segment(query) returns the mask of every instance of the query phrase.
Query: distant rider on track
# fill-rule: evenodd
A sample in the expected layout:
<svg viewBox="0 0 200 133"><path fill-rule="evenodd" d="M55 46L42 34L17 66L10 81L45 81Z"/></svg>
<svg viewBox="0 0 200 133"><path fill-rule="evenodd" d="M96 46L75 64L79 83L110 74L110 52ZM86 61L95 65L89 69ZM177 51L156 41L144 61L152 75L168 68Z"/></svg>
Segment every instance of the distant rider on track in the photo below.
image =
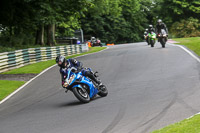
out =
<svg viewBox="0 0 200 133"><path fill-rule="evenodd" d="M168 30L166 26L162 21L160 18L157 22L156 29L156 33L157 35L160 34L162 29L164 29L167 35L168 35Z"/></svg>
<svg viewBox="0 0 200 133"><path fill-rule="evenodd" d="M153 25L149 25L148 32L149 33L150 33L154 32L155 34L155 28L154 30Z"/></svg>

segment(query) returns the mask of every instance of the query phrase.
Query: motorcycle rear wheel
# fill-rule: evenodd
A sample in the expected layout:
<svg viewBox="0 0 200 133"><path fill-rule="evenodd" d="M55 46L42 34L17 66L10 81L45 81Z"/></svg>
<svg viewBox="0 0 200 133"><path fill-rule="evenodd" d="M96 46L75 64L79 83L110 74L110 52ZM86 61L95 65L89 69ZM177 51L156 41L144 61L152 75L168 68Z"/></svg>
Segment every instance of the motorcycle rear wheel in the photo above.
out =
<svg viewBox="0 0 200 133"><path fill-rule="evenodd" d="M99 92L98 95L102 97L103 97L107 96L108 92L107 87L105 85L101 85L99 88Z"/></svg>
<svg viewBox="0 0 200 133"><path fill-rule="evenodd" d="M75 87L74 89L73 87L73 92L77 99L84 103L86 103L90 102L90 98L88 93L85 89L77 87Z"/></svg>

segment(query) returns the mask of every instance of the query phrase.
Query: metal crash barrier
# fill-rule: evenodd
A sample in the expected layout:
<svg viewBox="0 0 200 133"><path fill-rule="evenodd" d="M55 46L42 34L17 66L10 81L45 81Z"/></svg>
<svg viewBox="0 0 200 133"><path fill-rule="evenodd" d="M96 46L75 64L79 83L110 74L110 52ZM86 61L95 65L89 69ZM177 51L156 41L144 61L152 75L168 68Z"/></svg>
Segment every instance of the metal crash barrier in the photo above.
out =
<svg viewBox="0 0 200 133"><path fill-rule="evenodd" d="M0 73L3 72L13 69L17 68L30 64L42 61L46 61L51 59L55 59L57 55L62 54L60 55L68 56L72 55L77 54L88 51L88 45L86 44L82 44L80 45L69 45L63 46L47 47L33 48L18 50L10 52L8 52L0 53Z"/></svg>

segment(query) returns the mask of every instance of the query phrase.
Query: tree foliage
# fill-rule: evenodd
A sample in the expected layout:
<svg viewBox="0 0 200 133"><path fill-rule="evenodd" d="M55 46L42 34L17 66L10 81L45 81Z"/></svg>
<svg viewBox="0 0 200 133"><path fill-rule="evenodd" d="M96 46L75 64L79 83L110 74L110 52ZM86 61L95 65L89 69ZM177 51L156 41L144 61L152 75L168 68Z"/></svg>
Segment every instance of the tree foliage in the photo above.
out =
<svg viewBox="0 0 200 133"><path fill-rule="evenodd" d="M198 19L195 19L191 17L187 19L183 19L179 22L176 22L172 25L171 30L171 31L175 37L195 37L200 36L200 24Z"/></svg>
<svg viewBox="0 0 200 133"><path fill-rule="evenodd" d="M55 32L55 28L64 27L68 27L69 30L73 29L78 27L79 23L78 19L84 11L86 11L88 7L90 7L92 3L90 0L76 0L76 2L73 0L0 0L0 18L1 16L0 23L2 29L0 34L1 40L0 45L6 44L7 45L26 45L27 41L25 39L30 38L37 41L34 42L41 44L45 43L41 41L47 40L45 41L50 45L54 44ZM15 38L19 38L22 40L15 42ZM15 43L9 43L13 41Z"/></svg>
<svg viewBox="0 0 200 133"><path fill-rule="evenodd" d="M199 30L198 26L196 26L194 25L199 24L200 14L200 1L198 0L163 0L160 5L163 10L162 11L160 14L160 16L162 16L167 24L171 30L170 30L172 35L173 34L176 36L180 37L187 36L194 36L195 33L197 33L196 36L198 36L198 32L197 31ZM178 34L178 28L181 28L183 32ZM194 32L193 35L191 35L192 30ZM179 27L176 27L177 26ZM193 29L194 28L196 29Z"/></svg>
<svg viewBox="0 0 200 133"><path fill-rule="evenodd" d="M71 0L0 0L0 45L5 45L11 47L15 45L22 46L32 44L37 44L44 45L45 43L49 45L55 45L55 36L73 36L74 31L78 29L83 29L86 39L88 39L92 36L99 37L103 42L114 43L121 43L141 41L143 36L143 32L149 24L156 24L157 19L162 19L168 26L172 34L178 37L187 36L198 36L199 27L198 27L200 16L200 0L75 0L77 1ZM178 28L185 31L180 34L178 34L180 30Z"/></svg>
<svg viewBox="0 0 200 133"><path fill-rule="evenodd" d="M141 40L141 33L143 32L144 28L144 24L146 21L146 19L142 11L141 12L141 7L140 3L136 0L103 0L99 3L101 4L96 4L100 1L94 1L94 4L95 3L93 7L88 10L90 11L86 13L85 17L81 19L81 25L88 37L95 36L101 38L104 42L115 43L121 43L132 42Z"/></svg>

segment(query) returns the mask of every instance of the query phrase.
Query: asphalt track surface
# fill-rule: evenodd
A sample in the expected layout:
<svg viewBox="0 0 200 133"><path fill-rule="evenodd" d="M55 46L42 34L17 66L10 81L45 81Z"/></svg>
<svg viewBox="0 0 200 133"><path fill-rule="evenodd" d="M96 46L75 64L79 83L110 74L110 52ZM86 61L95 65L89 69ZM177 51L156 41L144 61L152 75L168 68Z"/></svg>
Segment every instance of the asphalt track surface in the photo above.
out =
<svg viewBox="0 0 200 133"><path fill-rule="evenodd" d="M59 71L57 66L52 68L34 80L4 103L0 105L0 133L146 133L163 127L169 124L182 120L191 116L200 111L200 63L179 47L168 45L163 49L158 42L154 48L147 46L146 43L136 43L134 44L126 44L115 46L111 46L105 51L77 58L78 60L82 61L84 65L98 71L103 82L107 87L109 92L108 96L103 98L98 97L87 104L81 104L71 92L65 93L60 84L60 78Z"/></svg>

